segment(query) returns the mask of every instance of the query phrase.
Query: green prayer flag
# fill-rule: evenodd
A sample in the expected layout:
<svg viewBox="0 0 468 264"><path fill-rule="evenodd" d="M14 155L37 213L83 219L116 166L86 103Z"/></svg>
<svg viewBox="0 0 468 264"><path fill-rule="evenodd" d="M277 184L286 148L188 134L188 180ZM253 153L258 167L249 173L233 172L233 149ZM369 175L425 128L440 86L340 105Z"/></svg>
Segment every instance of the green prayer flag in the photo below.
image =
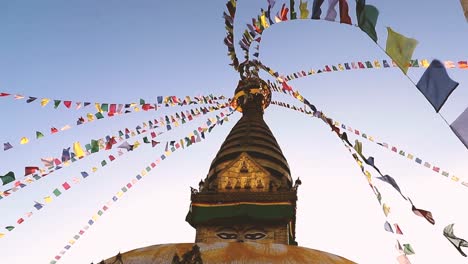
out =
<svg viewBox="0 0 468 264"><path fill-rule="evenodd" d="M388 33L386 48L386 52L406 75L410 64L413 53L418 43L418 41L414 39L406 37L398 33L393 31L390 27L387 27Z"/></svg>
<svg viewBox="0 0 468 264"><path fill-rule="evenodd" d="M103 167L107 165L107 162L104 160L101 161L101 166Z"/></svg>
<svg viewBox="0 0 468 264"><path fill-rule="evenodd" d="M101 119L104 118L103 114L101 112L97 112L95 115L97 119Z"/></svg>
<svg viewBox="0 0 468 264"><path fill-rule="evenodd" d="M140 99L140 105L144 105L145 104L145 100L144 99Z"/></svg>
<svg viewBox="0 0 468 264"><path fill-rule="evenodd" d="M1 182L2 180L3 185L5 185L9 183L14 181L15 180L15 176L14 172L11 171L6 174L2 176L0 176Z"/></svg>
<svg viewBox="0 0 468 264"><path fill-rule="evenodd" d="M94 153L99 151L99 142L96 140L91 140L91 153Z"/></svg>
<svg viewBox="0 0 468 264"><path fill-rule="evenodd" d="M36 131L36 139L38 139L44 137L43 133L42 133L38 131Z"/></svg>
<svg viewBox="0 0 468 264"><path fill-rule="evenodd" d="M53 194L57 197L61 195L63 193L59 192L61 191L56 188L53 192Z"/></svg>
<svg viewBox="0 0 468 264"><path fill-rule="evenodd" d="M119 130L119 135L120 137L124 136L124 133L123 132Z"/></svg>
<svg viewBox="0 0 468 264"><path fill-rule="evenodd" d="M97 214L100 216L104 215L103 214L103 211L99 210Z"/></svg>
<svg viewBox="0 0 468 264"><path fill-rule="evenodd" d="M146 136L143 138L143 142L147 144L149 144L150 143L147 137Z"/></svg>
<svg viewBox="0 0 468 264"><path fill-rule="evenodd" d="M102 105L101 103L101 110L105 112L108 112L109 106L107 103L103 103Z"/></svg>
<svg viewBox="0 0 468 264"><path fill-rule="evenodd" d="M56 110L59 106L61 102L61 100L54 100L54 107Z"/></svg>
<svg viewBox="0 0 468 264"><path fill-rule="evenodd" d="M6 226L5 229L9 231L11 231L16 227L12 226Z"/></svg>
<svg viewBox="0 0 468 264"><path fill-rule="evenodd" d="M297 19L297 12L296 14L294 7L295 9L295 0L290 0L290 20L291 20Z"/></svg>
<svg viewBox="0 0 468 264"><path fill-rule="evenodd" d="M146 167L146 171L149 172L151 171L151 168L150 167Z"/></svg>
<svg viewBox="0 0 468 264"><path fill-rule="evenodd" d="M125 192L128 190L126 187L121 188L122 191Z"/></svg>
<svg viewBox="0 0 468 264"><path fill-rule="evenodd" d="M377 34L375 29L377 22L379 14L379 13L378 9L374 6L365 4L365 0L357 0L356 7L356 12L358 23L359 28L367 34L370 38L374 40L376 43L378 39Z"/></svg>
<svg viewBox="0 0 468 264"><path fill-rule="evenodd" d="M404 253L407 255L411 255L416 253L414 251L410 244L403 244L404 249Z"/></svg>

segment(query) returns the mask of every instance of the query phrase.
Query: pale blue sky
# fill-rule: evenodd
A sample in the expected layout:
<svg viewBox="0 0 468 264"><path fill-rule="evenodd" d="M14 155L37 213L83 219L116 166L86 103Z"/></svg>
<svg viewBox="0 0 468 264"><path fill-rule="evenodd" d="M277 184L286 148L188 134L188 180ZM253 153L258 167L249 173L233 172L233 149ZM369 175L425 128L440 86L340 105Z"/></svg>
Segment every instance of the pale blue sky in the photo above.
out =
<svg viewBox="0 0 468 264"><path fill-rule="evenodd" d="M225 1L0 1L0 91L41 97L108 103L136 102L141 98L154 102L158 95L233 94L239 76L231 69L223 41L225 34L223 16ZM360 263L396 263L395 238L383 229L385 218L367 183L347 151L323 123L271 106L264 115L289 162L294 179L300 175L303 184L299 190L297 238L300 245L334 253ZM404 149L461 177L468 177L468 152L420 93L396 68L388 69L340 72L308 77L289 82L319 108L333 118ZM189 186L197 186L199 180L205 177L209 166L223 140L240 115L236 113L228 124L213 130L205 142L173 155L136 186L92 227L63 258L61 263L88 263L112 256L119 252L154 244L194 241L195 231L184 221L189 205ZM454 221L456 235L468 239L468 214L465 209L468 189L364 140L364 154L374 156L381 170L395 178L406 195L410 196L418 207L432 211L436 222L435 227L415 215L395 191L379 181L381 192L392 208L391 219L399 224L416 253L411 259L412 263L467 263L442 235L443 228ZM147 147L123 157L67 192L0 241L1 263L48 263L99 208L133 177L160 155L161 149ZM295 21L276 25L264 33L260 53L261 61L282 73L359 60L388 59L363 32L356 28L325 21ZM380 16L377 28L380 45L385 46L386 26L419 42L414 59L467 60L468 25L462 13L459 1L396 1L367 1L380 9ZM24 166L40 164L40 158L60 155L63 147L68 147L75 141L88 142L166 113L162 111L117 117L82 126L0 153L0 174L12 170L21 172ZM33 137L35 132L74 123L78 117L95 110L91 108L78 111L45 107L0 97L2 128L0 140L15 142L22 136ZM99 153L51 175L0 202L0 226L12 225L18 217L31 210L34 201L50 194L55 187L99 163L107 154ZM451 122L468 106L468 70L452 69L448 74L460 84L440 112ZM236 24L237 37L248 21L267 5L266 1L239 0ZM200 120L164 136L161 140L177 139L202 124ZM424 69L409 69L409 76L417 82ZM351 17L355 22L354 3L350 3ZM287 97L275 94L274 99L292 101ZM278 1L275 12L283 3Z"/></svg>

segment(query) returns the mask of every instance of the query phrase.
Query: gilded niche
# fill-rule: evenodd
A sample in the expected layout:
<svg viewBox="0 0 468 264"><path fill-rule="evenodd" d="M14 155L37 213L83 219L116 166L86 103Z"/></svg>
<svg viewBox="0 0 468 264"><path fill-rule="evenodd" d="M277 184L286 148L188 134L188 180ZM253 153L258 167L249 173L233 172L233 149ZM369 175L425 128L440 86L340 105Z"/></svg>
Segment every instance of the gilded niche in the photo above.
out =
<svg viewBox="0 0 468 264"><path fill-rule="evenodd" d="M219 173L217 180L218 191L221 192L241 191L260 192L265 192L269 190L270 184L270 173L263 168L252 159L250 157L247 153L242 153L238 158L229 165L223 171Z"/></svg>

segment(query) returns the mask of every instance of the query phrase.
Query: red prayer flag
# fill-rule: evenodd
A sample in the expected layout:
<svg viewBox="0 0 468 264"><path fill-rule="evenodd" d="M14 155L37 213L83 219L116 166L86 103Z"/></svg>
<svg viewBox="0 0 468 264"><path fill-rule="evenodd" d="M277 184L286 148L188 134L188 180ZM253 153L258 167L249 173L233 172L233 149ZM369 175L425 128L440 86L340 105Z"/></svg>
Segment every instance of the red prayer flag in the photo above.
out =
<svg viewBox="0 0 468 264"><path fill-rule="evenodd" d="M363 63L362 62L358 62L358 64L359 68L364 69L365 69L365 67Z"/></svg>
<svg viewBox="0 0 468 264"><path fill-rule="evenodd" d="M0 97L3 97L11 95L8 93L2 93L4 92L0 93Z"/></svg>
<svg viewBox="0 0 468 264"><path fill-rule="evenodd" d="M72 187L66 182L62 184L63 188L66 190L70 189Z"/></svg>
<svg viewBox="0 0 468 264"><path fill-rule="evenodd" d="M32 174L33 174L40 169L38 168L40 167L29 166L27 167L25 167L25 176Z"/></svg>
<svg viewBox="0 0 468 264"><path fill-rule="evenodd" d="M68 108L70 108L72 103L71 101L64 101L63 104Z"/></svg>
<svg viewBox="0 0 468 264"><path fill-rule="evenodd" d="M458 64L459 68L462 69L468 69L468 62L466 61L459 61Z"/></svg>
<svg viewBox="0 0 468 264"><path fill-rule="evenodd" d="M151 167L153 168L157 166L156 165L155 163L151 163Z"/></svg>
<svg viewBox="0 0 468 264"><path fill-rule="evenodd" d="M52 127L51 130L51 134L57 133L58 131L58 129L54 127Z"/></svg>
<svg viewBox="0 0 468 264"><path fill-rule="evenodd" d="M24 222L24 219L23 218L19 218L17 221L18 224L20 224Z"/></svg>
<svg viewBox="0 0 468 264"><path fill-rule="evenodd" d="M340 21L340 23L343 23L351 25L352 24L351 19L349 15L349 7L347 1L348 0L339 0Z"/></svg>
<svg viewBox="0 0 468 264"><path fill-rule="evenodd" d="M434 225L435 224L435 220L434 220L431 212L426 210L418 209L413 205L412 207L412 211L417 215L423 217L429 222Z"/></svg>
<svg viewBox="0 0 468 264"><path fill-rule="evenodd" d="M114 161L115 159L116 158L112 155L109 155L109 159L110 161Z"/></svg>
<svg viewBox="0 0 468 264"><path fill-rule="evenodd" d="M394 223L396 224L394 224L395 228L397 234L403 235L403 234L398 224Z"/></svg>

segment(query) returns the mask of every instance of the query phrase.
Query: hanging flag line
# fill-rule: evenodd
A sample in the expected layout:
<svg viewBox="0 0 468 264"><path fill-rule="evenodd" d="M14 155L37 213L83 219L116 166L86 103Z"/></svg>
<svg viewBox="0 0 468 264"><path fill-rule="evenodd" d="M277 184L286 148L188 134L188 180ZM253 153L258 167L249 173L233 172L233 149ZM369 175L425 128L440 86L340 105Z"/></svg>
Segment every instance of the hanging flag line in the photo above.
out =
<svg viewBox="0 0 468 264"><path fill-rule="evenodd" d="M456 176L448 171L442 170L440 166L432 164L422 159L417 155L413 154L393 145L382 141L378 141L374 136L371 136L362 131L355 129L348 125L346 125L335 120L334 125L339 127L365 139L382 147L394 153L413 161L423 167L429 169L434 172L443 176L453 182L459 183L468 188L468 181ZM282 102L272 101L272 104L274 104L304 113L308 115L312 115L312 112L308 112L303 109L299 107Z"/></svg>
<svg viewBox="0 0 468 264"><path fill-rule="evenodd" d="M428 211L416 208L413 204L411 200L403 195L400 188L394 178L388 175L382 174L375 164L373 157L365 157L362 151L362 143L357 140L356 139L354 147L349 141L346 132L341 133L339 128L335 126L332 119L326 117L321 111L315 111L312 117L317 117L327 124L332 130L338 136L360 167L361 171L368 180L370 186L382 206L383 211L386 217L388 217L390 210L390 206L384 202L381 202L382 196L372 182L372 176L370 172L365 169L364 163L369 166L370 166L382 176L376 178L391 185L403 198L411 203L412 211L417 215L423 217L432 224L435 224L432 213ZM403 244L404 248L400 251L406 255L410 255L415 253L410 244ZM387 219L384 225L384 229L389 232L394 233L392 227ZM402 233L401 229L397 223L393 223L398 233ZM396 240L400 250L401 247L399 239ZM275 101L274 105L282 106L282 104L278 104Z"/></svg>
<svg viewBox="0 0 468 264"><path fill-rule="evenodd" d="M279 76L278 72L272 72L273 76L277 78L277 83L281 84L284 81L288 81L308 76L322 73L337 72L353 70L370 69L374 69L391 68L398 67L395 61L391 60L392 61L374 59L370 61L362 61L354 62L340 63L336 65L327 65L323 68L318 70L311 69L306 71L302 70L291 74ZM447 60L443 62L445 69L455 69L455 68L467 70L468 68L468 61L459 61L458 64L452 61ZM412 59L409 67L416 68L428 68L430 64L427 59Z"/></svg>
<svg viewBox="0 0 468 264"><path fill-rule="evenodd" d="M125 105L125 109L122 109L122 107L117 108L117 110L111 106L109 111L109 104L95 104L97 111L95 114L87 113L86 117L79 117L76 122L76 126L88 123L97 120L107 117L102 113L107 112L107 116L109 118L126 114L143 111L158 110L158 106L156 104L154 105L145 104L144 101L140 101L139 107L136 103ZM196 101L192 101L192 99L188 96L182 101L178 98L174 96L166 97L163 103L168 106L173 106L177 103L178 106L181 106L189 104L215 104L219 106L221 103L217 100L207 99L202 96L198 97ZM46 134L52 135L62 131L68 130L74 127L68 124L58 129L54 125L50 129L50 134L39 131L35 131L35 139L37 140L43 138ZM28 137L24 136L18 141L20 145L28 144L33 137ZM3 142L3 150L5 151L9 150L13 148L15 144L11 144L10 142ZM221 96L220 98L224 99L227 97ZM218 97L211 96L214 98L218 98Z"/></svg>
<svg viewBox="0 0 468 264"><path fill-rule="evenodd" d="M70 152L70 147L63 149L61 160L57 158L42 158L41 160L44 164L45 168L29 166L25 168L25 180L21 181L19 180L14 183L14 187L0 192L0 200L20 190L30 184L50 174L54 171L62 168L62 166L67 166L80 159L102 150L107 150L111 149L113 145L117 144L117 139L120 142L134 136L147 133L161 126L167 129L168 131L172 129L171 124L178 128L180 122L184 124L192 119L211 112L225 108L230 106L228 102L219 106L201 107L184 111L186 112L176 113L175 115L166 115L165 118L161 117L152 121L143 122L142 127L139 125L135 128L136 132L127 128L122 133L122 129L118 132L119 136L107 136L98 140L93 140L85 146L86 153L82 148L79 142L75 142L73 145L74 152ZM15 181L14 173L10 171L11 176L0 176L4 185L9 183ZM146 135L143 139L144 143L156 145L154 140L149 141ZM157 136L156 132L151 132L151 138L153 139ZM212 119L212 123L217 120Z"/></svg>
<svg viewBox="0 0 468 264"><path fill-rule="evenodd" d="M358 25L355 25L368 35L382 51L392 59L392 65L399 67L408 80L421 92L432 105L438 114L451 129L468 150L468 111L463 112L457 120L450 125L445 118L439 111L452 93L457 87L459 83L452 80L448 75L445 68L455 68L455 63L451 61L447 61L443 63L437 60L433 60L429 66L428 60L422 61L423 67L428 66L425 72L417 84L407 74L408 68L413 65L419 67L419 61L411 59L415 49L418 44L417 40L405 36L396 32L391 28L387 26L387 31L388 35L385 49L377 42L378 38L375 28L378 20L379 12L375 6L365 4L365 0L356 0L356 14ZM260 42L262 37L257 37L257 34L261 35L265 29L269 28L273 23L270 12L274 2L268 0L268 12L263 10L257 21L253 19L253 25L247 25L250 30L245 32L240 44L244 51L248 54L251 42L254 41ZM348 14L349 10L348 4L346 0L335 0L329 2L329 6L325 20L335 22L337 14L336 7L339 1L340 23L352 25L351 19ZM321 7L324 1L318 0L313 2L311 19L320 19L322 12ZM307 7L307 2L300 2L300 19L309 19L310 12ZM288 8L283 4L281 10L275 18L275 22L281 22L287 20ZM272 71L255 59L252 63L258 67L264 69L280 81L280 83L284 83L277 72ZM298 19L294 7L294 0L290 1L290 20ZM458 61L458 67L464 69L468 69L468 61ZM324 70L326 73L332 71L328 65ZM364 64L360 65L358 62L357 68L365 68ZM309 75L305 71L301 71L300 75ZM372 67L370 60L366 68ZM380 62L376 65L374 60L374 66L381 67ZM312 70L308 72L310 75L316 72ZM294 73L293 77L297 78L300 76ZM258 50L254 55L258 59ZM346 66L341 65L341 69L346 69ZM340 66L334 70L339 72ZM386 66L390 67L388 61ZM348 68L351 68L348 62ZM256 49L259 50L258 44Z"/></svg>
<svg viewBox="0 0 468 264"><path fill-rule="evenodd" d="M356 162L360 169L360 170L367 180L369 185L382 208L385 218L384 229L388 232L393 233L399 246L402 239L403 241L403 234L402 230L397 222L391 221L390 213L391 207L384 200L376 185L372 182L372 174L366 169L367 165L371 167L382 176L376 178L390 184L396 189L405 200L408 200L401 192L401 191L395 180L390 175L383 175L379 169L375 166L373 157L366 158L362 151L362 143L357 140L354 146L349 141L346 132L340 133L340 129L330 124L330 120L319 111L315 111L315 115L311 116L319 118L332 128L332 132L335 132ZM295 109L287 106L289 105L281 102L272 101L272 104L284 107L293 110L299 111L309 115L313 113L304 111L304 109L300 109L294 106ZM407 254L411 254L409 251L401 250L402 253ZM406 247L411 247L410 243L402 244ZM392 229L392 225L396 230ZM393 222L393 225L389 224Z"/></svg>
<svg viewBox="0 0 468 264"><path fill-rule="evenodd" d="M50 195L43 198L35 201L33 207L38 211L48 204L50 204L54 200L59 198L63 193L71 188L71 183L75 184L75 185L80 183L80 177L73 177L72 181L66 181L62 184L53 189ZM124 148L128 151L126 153L119 149L118 153L118 157L119 157L139 147L141 143L137 141L130 145L126 140L119 148ZM216 115L216 118L209 118L206 122L207 126L217 122L230 112L229 110L225 110L219 114L221 115ZM97 172L98 168L97 166L93 166L90 171L82 171L81 174L82 180L86 179L90 176ZM16 223L18 225L22 224L25 220L31 218L34 212L28 211L23 217L19 217ZM113 162L118 158L114 155L108 155L108 161L105 159L100 162L101 167L107 166L108 162ZM144 143L148 144L152 144L152 148L161 143L153 140L150 142L144 139L143 138ZM4 228L10 232L15 229L15 225L9 225ZM166 147L166 153L168 150L169 142L168 140ZM1 233L0 233L0 239L6 235ZM164 132L160 132L158 135L164 134ZM175 146L173 142L171 142L171 146ZM43 200L40 202L36 202L39 200ZM183 147L184 142L181 142ZM192 132L191 135L195 135ZM24 186L20 187L24 189Z"/></svg>
<svg viewBox="0 0 468 264"><path fill-rule="evenodd" d="M234 27L234 21L236 10L237 4L237 0L228 0L226 4L227 9L228 13L224 12L223 13L223 17L225 21L226 36L224 39L224 43L227 47L228 51L227 55L229 56L232 62L230 65L237 71L239 67L239 61L236 54L234 46L234 35L233 31Z"/></svg>
<svg viewBox="0 0 468 264"><path fill-rule="evenodd" d="M194 100L189 96L185 96L184 98L175 96L157 96L156 102L148 103L143 99L140 99L139 103L127 103L123 104L113 103L95 103L82 101L78 102L69 100L55 99L44 98L38 99L41 97L26 96L4 92L0 92L0 98L11 98L15 100L21 100L27 98L26 103L31 103L37 100L40 104L41 107L44 107L53 101L54 109L59 108L61 104L64 108L79 110L77 109L85 108L90 105L94 105L98 112L102 113L106 112L110 115L124 113L136 107L141 107L143 110L148 109L156 109L159 107L166 107L187 105L194 104L215 104L220 100L229 99L224 96L206 95L194 96Z"/></svg>
<svg viewBox="0 0 468 264"><path fill-rule="evenodd" d="M75 235L68 242L64 247L50 262L50 264L56 264L66 252L68 252L81 236L83 236L88 229L114 204L131 188L137 184L143 177L174 152L181 148L185 150L184 142L187 142L186 148L193 144L200 142L205 138L205 132L210 133L216 125L223 125L223 123L229 121L228 117L234 113L233 109L230 107L230 112L222 119L218 119L216 123L212 124L210 120L195 130L187 137L180 139L180 142L174 143L170 150L167 151L144 169L130 181L125 185L104 205L88 220L86 225ZM195 134L197 137L195 140Z"/></svg>

